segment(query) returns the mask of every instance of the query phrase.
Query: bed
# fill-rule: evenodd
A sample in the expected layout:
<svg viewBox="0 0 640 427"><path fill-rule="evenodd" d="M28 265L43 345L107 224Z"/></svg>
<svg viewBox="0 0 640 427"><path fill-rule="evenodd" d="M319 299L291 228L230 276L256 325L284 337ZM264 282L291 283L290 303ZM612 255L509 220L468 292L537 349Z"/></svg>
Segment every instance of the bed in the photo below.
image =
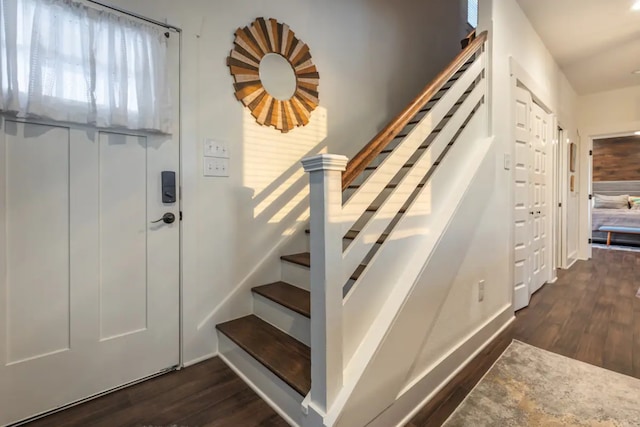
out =
<svg viewBox="0 0 640 427"><path fill-rule="evenodd" d="M601 226L635 227L640 228L640 210L626 209L600 209L592 208L592 238L594 243L607 244L607 233L598 231ZM640 181L606 181L606 182L593 182L593 193L610 196L617 195L621 195L640 196ZM612 238L612 245L640 246L640 235L620 234L615 234Z"/></svg>

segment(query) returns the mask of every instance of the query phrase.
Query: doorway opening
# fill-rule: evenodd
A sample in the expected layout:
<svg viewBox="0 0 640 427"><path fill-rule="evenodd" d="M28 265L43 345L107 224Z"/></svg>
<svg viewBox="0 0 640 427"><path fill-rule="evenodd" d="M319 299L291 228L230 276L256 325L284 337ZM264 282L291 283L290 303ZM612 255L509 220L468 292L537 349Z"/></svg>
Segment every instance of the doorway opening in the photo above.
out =
<svg viewBox="0 0 640 427"><path fill-rule="evenodd" d="M640 172L637 167L640 162L640 135L634 134L596 136L591 141L591 192L589 208L591 239L594 246L615 250L625 250L640 251Z"/></svg>

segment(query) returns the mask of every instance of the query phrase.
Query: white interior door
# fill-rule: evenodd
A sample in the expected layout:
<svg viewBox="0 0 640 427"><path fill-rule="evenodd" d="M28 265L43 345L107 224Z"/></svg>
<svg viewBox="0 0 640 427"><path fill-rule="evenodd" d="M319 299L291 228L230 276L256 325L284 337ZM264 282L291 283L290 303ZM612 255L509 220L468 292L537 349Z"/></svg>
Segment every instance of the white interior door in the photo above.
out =
<svg viewBox="0 0 640 427"><path fill-rule="evenodd" d="M534 103L532 107L532 130L530 143L531 169L531 203L533 214L532 241L531 248L533 265L530 286L530 293L532 294L541 288L548 280L550 268L548 259L549 249L548 217L549 213L548 170L548 151L550 144L549 130L550 126L549 117L543 109Z"/></svg>
<svg viewBox="0 0 640 427"><path fill-rule="evenodd" d="M531 94L526 90L516 86L516 94L514 110L515 128L514 195L514 309L518 310L528 306L531 295L542 287L550 278L552 252L549 245L549 238L551 234L550 211L550 161L551 131L552 123L551 116L533 102Z"/></svg>
<svg viewBox="0 0 640 427"><path fill-rule="evenodd" d="M174 171L179 178L179 119L176 114L174 136L162 136L135 132L99 130L84 127L2 118L0 138L0 305L4 322L0 323L0 426L34 416L148 376L179 364L179 204L162 202L161 171ZM178 35L174 34L170 43L173 99L178 99ZM152 223L167 213L174 214L174 223Z"/></svg>
<svg viewBox="0 0 640 427"><path fill-rule="evenodd" d="M514 289L514 309L518 310L528 306L530 297L529 286L531 279L532 262L531 247L533 220L532 208L530 204L531 160L530 150L531 138L531 115L532 101L530 93L520 87L516 87L516 94L514 110L515 130L514 167Z"/></svg>

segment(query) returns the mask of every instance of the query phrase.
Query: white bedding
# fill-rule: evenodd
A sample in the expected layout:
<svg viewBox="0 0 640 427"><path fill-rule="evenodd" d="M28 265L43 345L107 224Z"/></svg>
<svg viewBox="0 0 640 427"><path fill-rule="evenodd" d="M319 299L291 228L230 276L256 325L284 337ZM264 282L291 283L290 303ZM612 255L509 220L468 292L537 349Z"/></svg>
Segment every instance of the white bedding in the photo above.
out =
<svg viewBox="0 0 640 427"><path fill-rule="evenodd" d="M592 209L592 230L597 231L602 226L613 226L636 227L640 228L640 210L632 209Z"/></svg>

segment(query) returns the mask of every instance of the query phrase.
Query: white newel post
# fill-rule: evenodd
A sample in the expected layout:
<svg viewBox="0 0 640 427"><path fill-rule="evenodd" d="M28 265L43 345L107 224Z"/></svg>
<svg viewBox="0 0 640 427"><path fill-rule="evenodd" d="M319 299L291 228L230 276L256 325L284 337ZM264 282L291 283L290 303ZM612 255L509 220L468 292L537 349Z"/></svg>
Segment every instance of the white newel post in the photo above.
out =
<svg viewBox="0 0 640 427"><path fill-rule="evenodd" d="M338 155L325 154L303 159L302 163L305 171L309 173L310 189L310 210L311 300L311 381L310 404L317 413L326 414L341 388L343 383L343 336L342 313L343 309L342 256L343 252L341 226L342 202L342 173L346 168L348 158Z"/></svg>

